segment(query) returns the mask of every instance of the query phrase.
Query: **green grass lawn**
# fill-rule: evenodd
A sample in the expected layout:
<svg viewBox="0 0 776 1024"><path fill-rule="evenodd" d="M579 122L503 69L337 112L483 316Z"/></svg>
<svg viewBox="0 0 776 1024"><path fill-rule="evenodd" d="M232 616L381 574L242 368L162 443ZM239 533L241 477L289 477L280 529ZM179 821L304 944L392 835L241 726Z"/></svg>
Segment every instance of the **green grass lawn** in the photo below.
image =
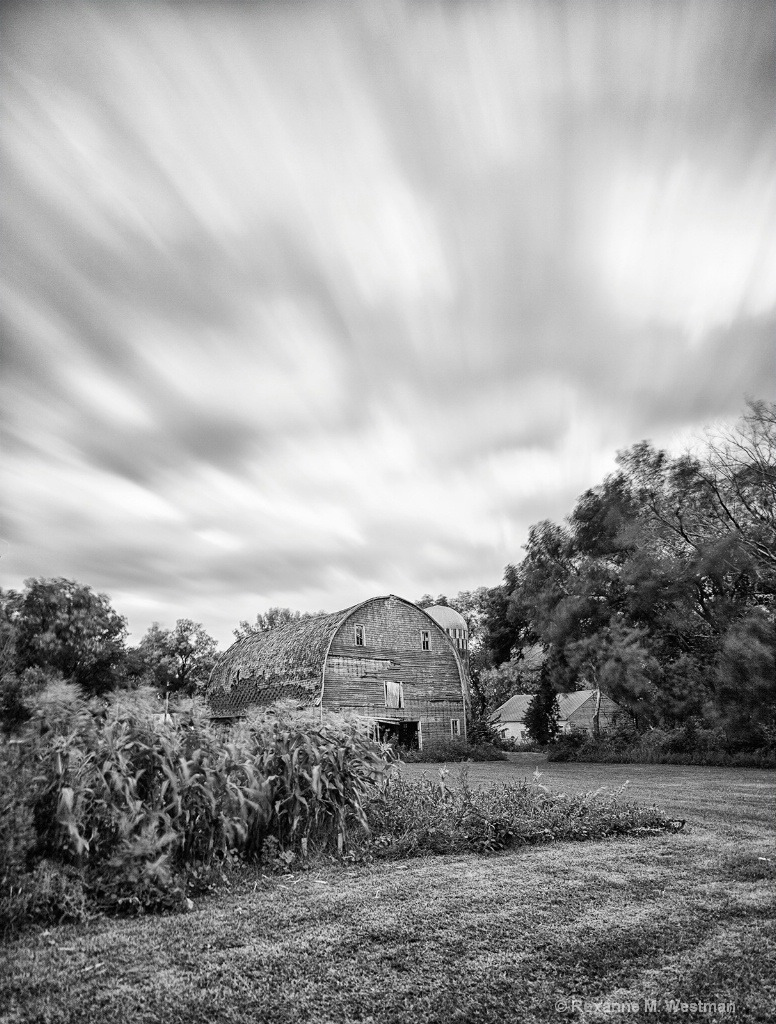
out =
<svg viewBox="0 0 776 1024"><path fill-rule="evenodd" d="M489 856L438 857L349 869L331 866L301 876L244 881L229 894L200 900L189 915L132 920L102 919L94 923L26 933L0 949L0 1021L142 1022L146 1021L249 1022L474 1022L596 1020L698 1020L773 1021L776 1017L776 812L773 773L758 770L646 765L547 764L540 755L513 755L508 762L469 765L470 783L482 786L542 771L541 783L566 791L630 783L630 799L662 805L672 816L688 819L685 832L650 839L558 844ZM675 1011L664 1005L666 998L686 1003L735 1003L735 1011ZM435 774L437 767L421 764L404 768L410 775Z"/></svg>

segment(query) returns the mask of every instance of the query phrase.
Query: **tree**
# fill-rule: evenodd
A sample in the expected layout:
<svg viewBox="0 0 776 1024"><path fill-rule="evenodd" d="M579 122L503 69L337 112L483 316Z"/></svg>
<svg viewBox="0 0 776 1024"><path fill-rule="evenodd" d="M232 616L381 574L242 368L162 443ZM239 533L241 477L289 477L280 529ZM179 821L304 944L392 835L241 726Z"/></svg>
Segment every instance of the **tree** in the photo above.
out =
<svg viewBox="0 0 776 1024"><path fill-rule="evenodd" d="M107 595L95 593L90 587L63 578L49 579L26 579L23 593L8 592L5 596L6 614L12 628L14 672L20 676L28 669L37 669L60 674L66 681L76 683L87 694L100 694L121 684L127 622L112 609Z"/></svg>
<svg viewBox="0 0 776 1024"><path fill-rule="evenodd" d="M207 634L202 625L189 619L178 619L173 630L162 629L158 623L153 623L141 640L138 650L142 657L146 672L155 686L161 690L167 690L191 696L199 688L206 684L216 660L217 642Z"/></svg>
<svg viewBox="0 0 776 1024"><path fill-rule="evenodd" d="M732 739L742 744L759 745L767 736L776 737L776 622L764 609L756 608L738 620L726 634L715 666L718 697L723 721Z"/></svg>
<svg viewBox="0 0 776 1024"><path fill-rule="evenodd" d="M698 478L702 502L700 511L708 531L723 531L737 537L751 555L760 575L769 580L771 587L776 576L776 402L748 401L749 410L734 428L707 432L705 458L689 465Z"/></svg>
<svg viewBox="0 0 776 1024"><path fill-rule="evenodd" d="M750 614L760 608L771 622L776 601L776 404L750 401L748 411L735 427L707 433L703 444L676 458L644 441L617 455L618 470L580 496L564 524L543 521L531 527L522 562L507 568L502 586L491 591L484 620L484 646L488 657L479 683L497 696L512 681L525 692L521 662L537 642L544 653L544 666L557 690L573 689L582 680L606 690L644 723L655 720L672 725L694 715L714 720L710 702L728 701L728 681L737 677L727 651L741 648L743 633L753 637ZM754 669L765 657L760 639L750 647ZM763 691L757 686L747 699L763 701Z"/></svg>
<svg viewBox="0 0 776 1024"><path fill-rule="evenodd" d="M542 746L546 745L554 740L559 730L558 720L560 714L557 694L551 684L547 675L545 674L536 693L530 701L524 717L524 724L529 736Z"/></svg>
<svg viewBox="0 0 776 1024"><path fill-rule="evenodd" d="M255 621L251 623L247 620L241 620L238 627L232 631L236 640L243 639L253 634L266 632L277 628L287 623L315 617L326 613L322 611L315 613L293 611L289 608L272 606L264 613L257 613Z"/></svg>
<svg viewBox="0 0 776 1024"><path fill-rule="evenodd" d="M659 664L646 645L647 631L630 627L615 617L608 625L596 633L570 644L567 650L569 663L579 672L579 681L599 691L603 691L630 713L637 725L650 721L654 705L655 681L659 674Z"/></svg>

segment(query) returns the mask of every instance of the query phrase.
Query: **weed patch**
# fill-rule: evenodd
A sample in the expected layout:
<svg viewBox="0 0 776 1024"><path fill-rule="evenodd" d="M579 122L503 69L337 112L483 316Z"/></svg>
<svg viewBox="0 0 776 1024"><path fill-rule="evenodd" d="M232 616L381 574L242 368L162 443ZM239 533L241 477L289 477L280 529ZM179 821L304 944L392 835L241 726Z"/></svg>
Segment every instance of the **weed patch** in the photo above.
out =
<svg viewBox="0 0 776 1024"><path fill-rule="evenodd" d="M513 847L564 840L588 840L620 835L646 836L678 831L684 824L670 819L657 808L641 807L625 800L625 787L613 792L602 790L580 794L556 793L535 782L511 782L485 789L474 789L469 785L467 768L461 768L455 781L449 779L449 770L441 768L435 778L409 779L403 776L394 777L368 808L370 835L364 842L376 857L404 857L432 853L489 853Z"/></svg>

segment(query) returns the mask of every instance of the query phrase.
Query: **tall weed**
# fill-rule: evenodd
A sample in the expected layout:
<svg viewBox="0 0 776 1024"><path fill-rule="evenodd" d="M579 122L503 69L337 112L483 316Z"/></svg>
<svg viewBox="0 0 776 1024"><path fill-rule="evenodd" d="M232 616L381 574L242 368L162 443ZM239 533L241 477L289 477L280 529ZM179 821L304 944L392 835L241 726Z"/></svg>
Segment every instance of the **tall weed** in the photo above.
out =
<svg viewBox="0 0 776 1024"><path fill-rule="evenodd" d="M457 852L492 852L511 847L561 840L589 840L615 835L670 831L676 827L659 809L639 807L624 800L625 790L572 794L556 793L535 782L506 783L487 789L471 789L464 767L453 784L446 769L440 769L436 777L411 780L401 776L394 777L379 797L370 804L371 850L375 856L403 857L428 853Z"/></svg>

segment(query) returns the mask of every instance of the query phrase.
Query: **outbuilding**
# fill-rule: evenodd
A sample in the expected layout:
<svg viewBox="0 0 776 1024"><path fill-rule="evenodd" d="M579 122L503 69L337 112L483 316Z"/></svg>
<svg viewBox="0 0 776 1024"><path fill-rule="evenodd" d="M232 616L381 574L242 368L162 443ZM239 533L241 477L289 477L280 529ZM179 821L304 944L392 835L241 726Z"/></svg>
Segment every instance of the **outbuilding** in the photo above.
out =
<svg viewBox="0 0 776 1024"><path fill-rule="evenodd" d="M412 603L395 595L373 598L339 612L295 620L266 632L254 633L237 641L219 658L213 670L205 694L215 720L230 721L244 717L250 709L289 700L301 707L319 707L322 719L326 712L354 712L371 722L376 734L407 747L422 747L426 742L466 736L466 715L469 697L468 673L462 652L451 635L430 615Z"/></svg>
<svg viewBox="0 0 776 1024"><path fill-rule="evenodd" d="M587 733L592 735L594 731L594 720L597 703L599 708L599 729L603 732L612 727L616 714L621 713L621 709L606 693L589 689L558 694L559 716L558 722L561 733ZM515 739L519 741L527 738L527 731L524 722L525 714L534 694L516 694L510 698L493 713L491 720L504 739Z"/></svg>

